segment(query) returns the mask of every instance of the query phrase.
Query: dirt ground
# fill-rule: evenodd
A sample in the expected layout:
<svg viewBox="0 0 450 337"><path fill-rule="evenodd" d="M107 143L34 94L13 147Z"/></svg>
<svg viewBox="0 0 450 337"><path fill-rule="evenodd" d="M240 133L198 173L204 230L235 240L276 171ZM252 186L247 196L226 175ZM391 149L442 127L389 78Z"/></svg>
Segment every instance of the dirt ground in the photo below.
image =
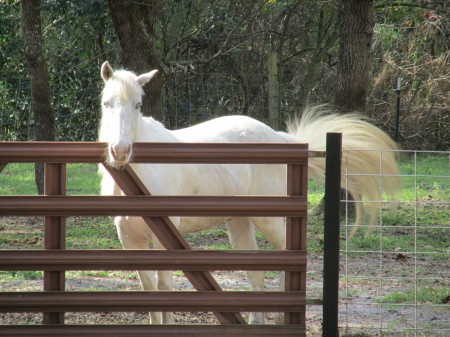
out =
<svg viewBox="0 0 450 337"><path fill-rule="evenodd" d="M350 336L450 336L450 306L444 306L379 304L380 293L386 294L403 289L405 284L401 279L372 277L364 277L369 269L380 264L380 257L376 255L365 255L356 257L350 257L342 261L341 270L347 270L347 275L361 275L361 277L341 278L340 291L341 296L340 315L341 334ZM96 290L100 291L125 290L140 290L139 282L134 272L115 273L111 272L77 276L67 275L67 291ZM42 221L34 219L0 218L0 238L6 238L10 229L28 234L18 239L0 241L0 249L16 248L31 248L42 247L42 239L35 234L42 232ZM66 323L73 324L148 324L148 313L108 313L66 313ZM322 298L322 257L318 254L310 254L308 259L308 298ZM41 291L43 286L41 279L23 279L2 277L0 281L0 291ZM224 289L242 290L248 288L245 272L213 272L214 277ZM307 327L309 336L321 336L322 306L307 306ZM0 324L14 325L19 324L40 324L42 314L0 314ZM174 313L174 320L179 323L218 323L212 313ZM414 261L422 269L434 277L448 278L448 261L441 263L435 263L431 260ZM213 240L215 244L227 244L227 238L223 236L213 238L207 235L201 235L195 241L195 248L201 247ZM180 290L189 290L193 287L179 271L174 278L174 287ZM278 275L274 273L266 273L266 289L277 289ZM394 263L395 270L408 269L408 265L396 264L395 258L386 256L386 268L390 268L388 263ZM269 313L266 318L268 324L274 322L275 314ZM422 330L428 327L433 329Z"/></svg>

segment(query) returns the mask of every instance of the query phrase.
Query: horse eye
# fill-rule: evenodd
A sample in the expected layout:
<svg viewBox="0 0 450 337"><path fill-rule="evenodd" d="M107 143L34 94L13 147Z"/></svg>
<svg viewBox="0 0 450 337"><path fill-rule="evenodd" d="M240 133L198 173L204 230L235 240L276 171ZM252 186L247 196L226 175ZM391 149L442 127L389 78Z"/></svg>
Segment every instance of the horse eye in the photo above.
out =
<svg viewBox="0 0 450 337"><path fill-rule="evenodd" d="M103 106L106 108L109 108L109 102L103 102Z"/></svg>
<svg viewBox="0 0 450 337"><path fill-rule="evenodd" d="M135 109L140 109L141 107L141 103L140 102L136 104Z"/></svg>

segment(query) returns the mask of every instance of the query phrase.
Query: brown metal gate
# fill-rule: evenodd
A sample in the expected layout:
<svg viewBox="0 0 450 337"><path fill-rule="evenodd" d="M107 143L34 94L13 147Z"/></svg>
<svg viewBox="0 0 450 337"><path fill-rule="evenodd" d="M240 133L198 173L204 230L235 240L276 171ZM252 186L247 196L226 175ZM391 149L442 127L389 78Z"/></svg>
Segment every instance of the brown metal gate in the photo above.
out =
<svg viewBox="0 0 450 337"><path fill-rule="evenodd" d="M44 270L44 292L0 292L0 312L44 312L43 326L0 326L0 335L11 336L235 336L306 336L305 313L307 303L322 304L320 300L306 300L306 241L307 175L308 156L323 156L324 152L309 152L306 144L197 144L175 143L137 143L133 144L134 162L159 163L216 163L287 164L287 196L202 197L198 196L152 196L130 167L115 169L105 165L126 196L65 196L66 163L102 163L106 143L80 143L6 142L0 145L0 171L8 163L45 162L45 196L0 196L0 216L45 216L45 229L44 250L0 250L0 270ZM287 216L286 251L192 251L188 244L170 221L168 216L194 216ZM65 216L127 215L141 216L168 251L98 250L65 250ZM159 292L65 292L65 270L182 270L198 292L169 291ZM64 311L84 312L124 311L213 311L222 325L214 325L72 326L64 324ZM211 275L210 270L286 270L286 292L224 292ZM285 325L247 326L240 312L285 312Z"/></svg>

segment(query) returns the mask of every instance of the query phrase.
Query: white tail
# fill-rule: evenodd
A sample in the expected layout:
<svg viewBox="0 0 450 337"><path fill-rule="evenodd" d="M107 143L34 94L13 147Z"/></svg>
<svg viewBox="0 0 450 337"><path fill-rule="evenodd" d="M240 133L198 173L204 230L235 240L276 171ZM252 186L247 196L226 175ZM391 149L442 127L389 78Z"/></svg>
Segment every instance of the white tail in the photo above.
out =
<svg viewBox="0 0 450 337"><path fill-rule="evenodd" d="M365 205L360 201L381 201L383 191L389 196L393 196L400 188L400 181L398 175L397 155L395 151L397 147L396 143L382 130L368 122L367 119L355 113L343 114L333 113L331 108L325 105L306 108L300 119L295 119L288 123L287 130L290 135L294 136L297 141L308 143L311 150L325 150L326 132L338 132L343 134L343 145L342 174L347 176L347 179L342 179L341 187L349 192L355 201L356 216L355 225L360 225L365 214L369 215L368 225L373 225L376 217L377 204L372 202ZM325 161L321 158L311 158L309 166L309 174L311 178L319 181L324 179ZM346 151L348 150L363 150L361 151Z"/></svg>

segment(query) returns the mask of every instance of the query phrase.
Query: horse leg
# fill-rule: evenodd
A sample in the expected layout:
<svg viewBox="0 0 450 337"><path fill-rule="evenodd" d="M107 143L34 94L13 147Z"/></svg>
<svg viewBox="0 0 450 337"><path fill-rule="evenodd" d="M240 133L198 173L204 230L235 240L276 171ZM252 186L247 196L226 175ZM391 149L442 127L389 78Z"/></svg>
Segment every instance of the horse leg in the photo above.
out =
<svg viewBox="0 0 450 337"><path fill-rule="evenodd" d="M173 272L171 271L157 271L157 289L163 291L172 290L173 286L173 282L172 284L173 278ZM162 315L162 324L173 324L174 322L171 312L163 312ZM153 241L153 248L156 249L164 249L163 245L162 245L158 239L154 236Z"/></svg>
<svg viewBox="0 0 450 337"><path fill-rule="evenodd" d="M130 225L130 221L125 217L121 217L119 216L114 219L117 228L119 239L124 249L149 249L149 240L142 237L144 236L131 235L128 230ZM141 286L142 290L157 290L157 284L155 275L155 271L144 271L141 270L137 271ZM161 324L162 320L162 315L158 312L150 312L149 315L151 324Z"/></svg>
<svg viewBox="0 0 450 337"><path fill-rule="evenodd" d="M285 218L264 218L258 217L253 219L256 229L273 245L275 249L282 250L286 249L285 233L286 229L285 224ZM280 280L279 289L280 291L284 291L285 287L284 278L284 272L282 272Z"/></svg>
<svg viewBox="0 0 450 337"><path fill-rule="evenodd" d="M285 233L286 229L285 224L285 218L260 218L253 218L254 223L257 230L273 245L275 249L283 250L286 248ZM279 291L285 291L285 272L281 272L279 284ZM284 315L285 314L281 313L276 316L275 320L276 324L283 324L284 320Z"/></svg>
<svg viewBox="0 0 450 337"><path fill-rule="evenodd" d="M230 218L225 222L228 229L230 242L234 249L247 250L257 250L258 248L256 240L254 227L248 218ZM247 275L252 291L264 291L264 271L247 271ZM264 313L250 312L249 324L264 324Z"/></svg>

